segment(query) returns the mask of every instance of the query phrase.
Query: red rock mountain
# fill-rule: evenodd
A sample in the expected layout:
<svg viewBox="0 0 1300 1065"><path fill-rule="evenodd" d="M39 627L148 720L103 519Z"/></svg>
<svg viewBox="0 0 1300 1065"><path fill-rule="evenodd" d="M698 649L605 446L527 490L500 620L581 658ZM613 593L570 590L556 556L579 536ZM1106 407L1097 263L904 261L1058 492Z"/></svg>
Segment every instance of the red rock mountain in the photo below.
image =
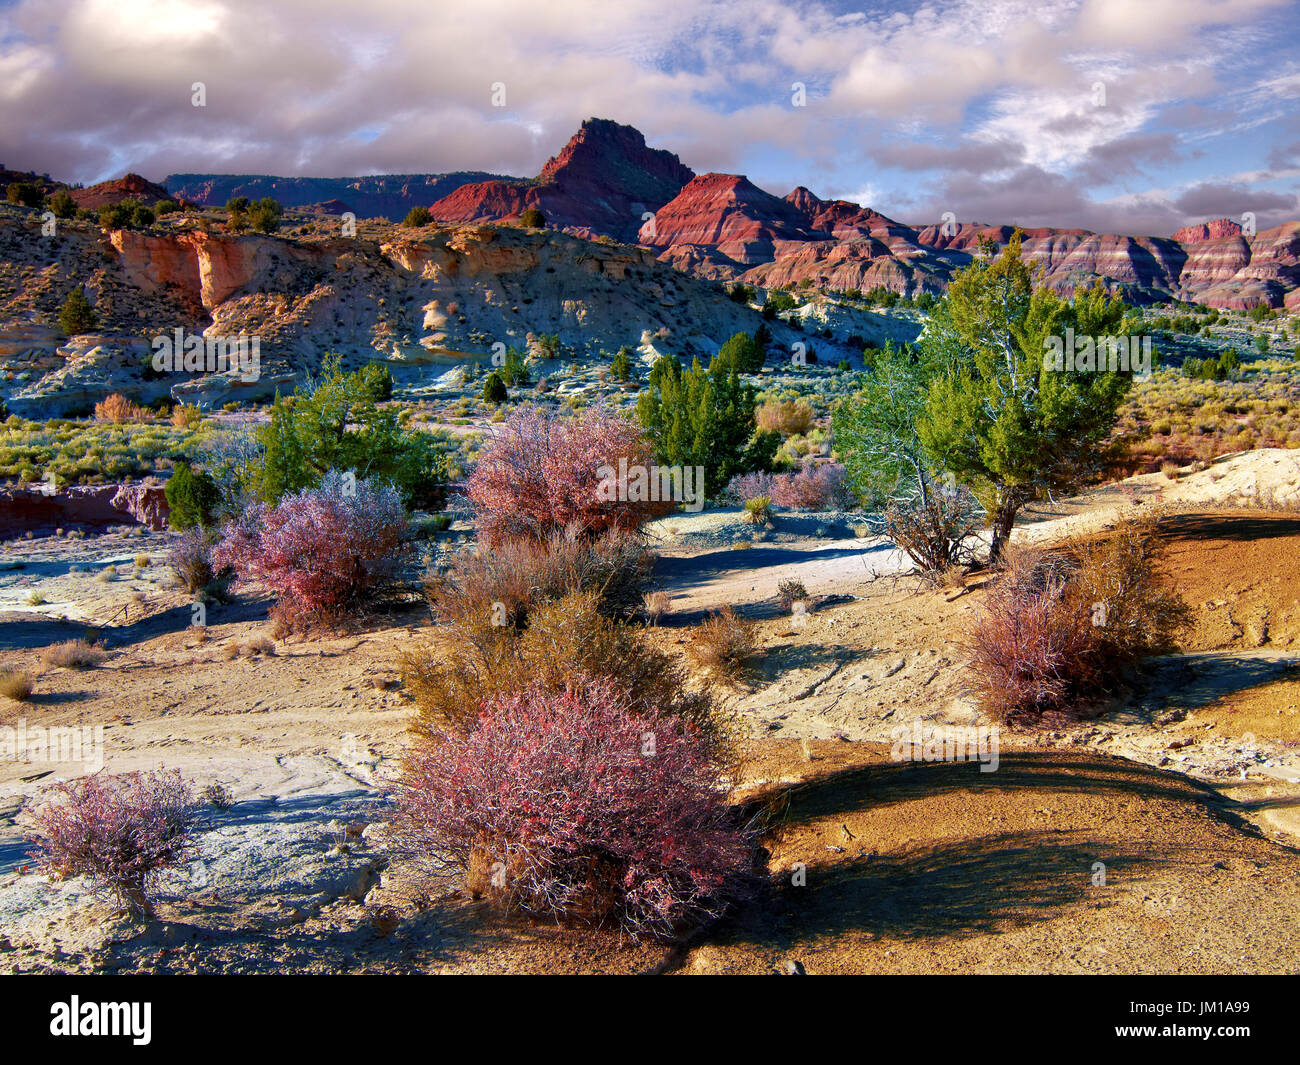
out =
<svg viewBox="0 0 1300 1065"><path fill-rule="evenodd" d="M643 135L634 128L603 119L587 119L558 155L549 159L536 179L500 179L465 185L430 206L435 219L457 223L498 221L516 216L531 206L541 210L549 226L587 235L606 235L622 240L633 240L646 212L654 212L677 194L694 175L672 152L647 148Z"/></svg>
<svg viewBox="0 0 1300 1065"><path fill-rule="evenodd" d="M81 189L73 189L70 193L78 207L94 210L102 206L116 204L128 199L133 199L149 206L161 200L173 198L164 187L149 181L138 174L129 173L121 178L103 182Z"/></svg>
<svg viewBox="0 0 1300 1065"><path fill-rule="evenodd" d="M942 291L956 269L970 262L984 241L1006 244L1014 226L950 221L912 227L845 200L823 200L802 186L780 199L739 175L711 173L696 176L671 152L647 147L643 135L631 126L590 118L535 178L504 178L481 173L438 175L382 175L366 178L278 178L243 175L173 175L162 189L135 174L73 193L79 204L93 208L132 196L151 203L168 194L202 204L223 203L232 195L274 196L287 206L309 206L328 212L345 207L364 217L401 218L411 206L428 205L437 220L453 224L497 222L516 217L531 206L541 210L550 228L642 244L680 271L709 279L737 279L763 287L796 285L804 281L843 290L881 287L907 295ZM1045 283L1064 293L1101 278L1110 287L1137 301L1187 300L1225 308L1248 308L1257 304L1300 308L1300 221L1248 235L1234 221L1220 219L1182 228L1168 238L1101 234L1068 227L1025 230L1025 255L1040 267Z"/></svg>

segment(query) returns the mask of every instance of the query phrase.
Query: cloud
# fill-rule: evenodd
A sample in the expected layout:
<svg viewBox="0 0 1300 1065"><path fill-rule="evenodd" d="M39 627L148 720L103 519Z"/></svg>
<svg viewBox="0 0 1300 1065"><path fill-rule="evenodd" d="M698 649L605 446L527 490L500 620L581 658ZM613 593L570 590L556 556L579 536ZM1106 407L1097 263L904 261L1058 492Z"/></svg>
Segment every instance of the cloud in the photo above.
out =
<svg viewBox="0 0 1300 1065"><path fill-rule="evenodd" d="M133 169L157 180L172 172L251 172L319 175L462 170L534 175L587 116L630 122L697 171L744 172L779 194L801 183L820 191L866 190L888 215L967 206L985 219L1068 225L1127 224L1176 228L1195 188L1225 185L1217 139L1232 136L1234 170L1293 170L1294 152L1267 144L1268 133L1293 123L1300 65L1289 60L1298 38L1279 0L938 0L866 12L843 10L838 0L618 0L501 0L435 7L426 0L383 0L358 7L335 0L186 0L21 0L0 8L0 160L86 183ZM807 107L793 107L790 86L807 85ZM190 105L195 81L206 86L207 107ZM493 107L491 86L505 84L506 106Z"/></svg>

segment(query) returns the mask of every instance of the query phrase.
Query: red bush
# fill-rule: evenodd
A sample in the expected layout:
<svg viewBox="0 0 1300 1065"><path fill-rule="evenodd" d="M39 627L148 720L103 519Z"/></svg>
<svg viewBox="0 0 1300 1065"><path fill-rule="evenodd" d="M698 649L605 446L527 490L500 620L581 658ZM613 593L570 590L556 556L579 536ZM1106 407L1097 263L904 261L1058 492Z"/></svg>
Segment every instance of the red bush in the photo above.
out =
<svg viewBox="0 0 1300 1065"><path fill-rule="evenodd" d="M851 503L845 484L845 468L837 463L806 463L798 472L786 474L752 473L737 476L730 481L727 488L727 494L742 504L753 498L768 496L777 506L803 510L820 510L830 507L842 507Z"/></svg>
<svg viewBox="0 0 1300 1065"><path fill-rule="evenodd" d="M475 508L479 535L491 543L522 536L541 538L574 525L585 533L597 533L609 528L634 529L673 508L671 503L600 498L601 467L617 469L622 458L629 468L653 466L653 448L641 429L617 414L597 409L587 410L572 418L561 418L529 407L515 413L499 429L477 463L468 481L467 494Z"/></svg>
<svg viewBox="0 0 1300 1065"><path fill-rule="evenodd" d="M292 628L334 622L364 602L391 579L402 555L407 518L398 493L391 485L360 480L350 489L339 474L330 472L319 489L307 489L285 497L273 508L256 504L223 531L224 540L212 554L215 565L232 567L240 582L260 581L278 594L277 615Z"/></svg>
<svg viewBox="0 0 1300 1065"><path fill-rule="evenodd" d="M1097 690L1101 674L1100 650L1102 629L1094 625L1087 601L1079 595L1069 567L1063 561L1029 554L1016 559L987 597L970 639L975 692L982 709L997 720L1039 716L1048 712L1069 710L1071 702Z"/></svg>
<svg viewBox="0 0 1300 1065"><path fill-rule="evenodd" d="M148 916L153 910L146 891L156 871L185 861L190 855L189 834L196 811L189 785L176 770L114 775L99 774L55 785L56 798L32 812L33 828L28 838L37 845L32 854L44 872L57 876L86 875L98 889L110 891L133 920Z"/></svg>
<svg viewBox="0 0 1300 1065"><path fill-rule="evenodd" d="M487 703L475 728L466 736L449 734L413 753L399 797L398 835L408 851L437 871L449 865L465 870L470 890L534 915L591 923L613 923L632 933L669 934L717 915L751 884L752 838L738 826L721 790L707 739L674 717L632 713L627 695L611 683L584 677L559 694L535 688Z"/></svg>

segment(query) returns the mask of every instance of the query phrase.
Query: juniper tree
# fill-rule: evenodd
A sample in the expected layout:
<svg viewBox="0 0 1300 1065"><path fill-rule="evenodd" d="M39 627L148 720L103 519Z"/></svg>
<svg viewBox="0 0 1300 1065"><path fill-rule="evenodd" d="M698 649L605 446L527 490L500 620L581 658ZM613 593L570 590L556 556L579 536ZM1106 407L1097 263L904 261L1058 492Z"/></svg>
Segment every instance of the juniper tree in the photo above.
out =
<svg viewBox="0 0 1300 1065"><path fill-rule="evenodd" d="M957 273L920 343L924 359L936 366L915 431L930 461L970 488L986 510L993 529L990 559L996 562L1001 556L1019 509L1034 499L1075 488L1105 461L1107 440L1132 379L1123 372L1052 368L1044 359L1045 341L1072 326L1079 336L1127 335L1134 326L1121 299L1109 297L1100 284L1075 294L1073 306L1047 288L1034 288L1032 269L1021 257L1021 237L1018 230L996 259L987 245L985 256Z"/></svg>

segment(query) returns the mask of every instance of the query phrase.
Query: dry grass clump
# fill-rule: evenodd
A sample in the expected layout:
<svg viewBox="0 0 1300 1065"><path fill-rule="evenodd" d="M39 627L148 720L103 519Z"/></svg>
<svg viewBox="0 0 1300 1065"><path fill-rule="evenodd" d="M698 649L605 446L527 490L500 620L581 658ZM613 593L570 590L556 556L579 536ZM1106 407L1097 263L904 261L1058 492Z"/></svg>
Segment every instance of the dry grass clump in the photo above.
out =
<svg viewBox="0 0 1300 1065"><path fill-rule="evenodd" d="M613 529L591 539L572 532L554 533L543 541L516 539L457 553L446 572L429 580L424 588L439 620L473 632L486 622L499 626L523 626L533 605L576 591L595 592L605 615L630 618L643 603L643 589L654 561L639 534Z"/></svg>
<svg viewBox="0 0 1300 1065"><path fill-rule="evenodd" d="M778 401L770 400L762 404L756 411L756 422L759 429L765 431L777 431L784 435L807 434L815 425L815 414L809 402L804 399Z"/></svg>
<svg viewBox="0 0 1300 1065"><path fill-rule="evenodd" d="M757 638L754 623L727 606L709 616L692 630L690 639L686 646L686 654L692 664L716 679L735 681L741 676L747 662L757 650Z"/></svg>
<svg viewBox="0 0 1300 1065"><path fill-rule="evenodd" d="M5 669L0 671L0 695L17 702L26 702L34 692L34 685L31 675L22 669Z"/></svg>
<svg viewBox="0 0 1300 1065"><path fill-rule="evenodd" d="M647 620L653 625L657 625L662 618L671 612L672 608L671 602L672 597L667 591L656 591L643 595L643 612Z"/></svg>
<svg viewBox="0 0 1300 1065"><path fill-rule="evenodd" d="M113 393L94 406L95 420L115 424L145 422L151 415L147 409L137 405L119 393Z"/></svg>
<svg viewBox="0 0 1300 1065"><path fill-rule="evenodd" d="M73 640L48 646L41 653L41 664L51 668L85 669L97 667L104 660L104 651L85 640Z"/></svg>
<svg viewBox="0 0 1300 1065"><path fill-rule="evenodd" d="M526 627L496 626L481 620L476 625L454 622L436 634L429 643L406 650L399 657L398 665L404 689L415 701L417 709L416 732L431 737L447 730L465 734L474 727L485 701L519 692L532 684L558 693L578 675L608 679L624 689L639 713L673 715L715 738L719 751L730 746L730 723L705 694L686 691L682 673L668 656L646 645L637 630L602 614L598 595L590 591L572 591L556 600L537 604L530 612Z"/></svg>

